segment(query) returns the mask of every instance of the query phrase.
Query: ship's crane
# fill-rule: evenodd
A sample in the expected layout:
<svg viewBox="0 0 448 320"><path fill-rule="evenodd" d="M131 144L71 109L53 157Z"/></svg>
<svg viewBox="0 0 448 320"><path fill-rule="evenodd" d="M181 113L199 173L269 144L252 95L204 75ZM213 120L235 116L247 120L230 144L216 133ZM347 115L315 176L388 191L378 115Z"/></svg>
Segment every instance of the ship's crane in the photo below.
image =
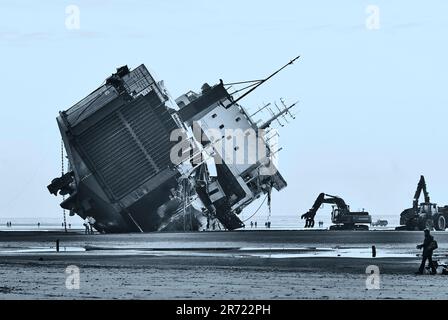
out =
<svg viewBox="0 0 448 320"><path fill-rule="evenodd" d="M351 212L349 207L342 198L322 193L317 198L311 209L308 212L301 216L302 219L306 219L305 228L313 228L315 223L314 219L317 212L323 204L332 204L333 206L331 217L332 222L334 225L330 227L330 230L368 230L368 226L365 224L370 224L372 221L371 217L368 212L363 211L361 212Z"/></svg>

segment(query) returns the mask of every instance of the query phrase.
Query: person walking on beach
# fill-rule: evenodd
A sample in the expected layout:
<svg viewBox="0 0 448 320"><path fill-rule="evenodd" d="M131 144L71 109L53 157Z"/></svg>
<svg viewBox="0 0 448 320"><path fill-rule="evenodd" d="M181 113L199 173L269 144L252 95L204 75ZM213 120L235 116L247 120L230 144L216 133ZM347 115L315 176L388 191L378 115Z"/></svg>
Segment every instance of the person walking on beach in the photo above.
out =
<svg viewBox="0 0 448 320"><path fill-rule="evenodd" d="M83 224L83 225L85 228L85 234L89 234L89 225L87 221L87 219L86 219Z"/></svg>
<svg viewBox="0 0 448 320"><path fill-rule="evenodd" d="M94 234L94 228L93 230L94 225L96 222L96 220L92 217L89 218L90 233L93 234Z"/></svg>
<svg viewBox="0 0 448 320"><path fill-rule="evenodd" d="M421 266L416 274L423 274L424 269L427 261L429 262L429 266L431 269L431 274L435 275L437 271L434 264L433 263L432 257L433 255L433 251L438 248L437 242L435 241L433 236L430 234L430 230L425 228L424 233L425 237L424 239L424 243L420 245L417 246L417 249L423 249L422 260Z"/></svg>

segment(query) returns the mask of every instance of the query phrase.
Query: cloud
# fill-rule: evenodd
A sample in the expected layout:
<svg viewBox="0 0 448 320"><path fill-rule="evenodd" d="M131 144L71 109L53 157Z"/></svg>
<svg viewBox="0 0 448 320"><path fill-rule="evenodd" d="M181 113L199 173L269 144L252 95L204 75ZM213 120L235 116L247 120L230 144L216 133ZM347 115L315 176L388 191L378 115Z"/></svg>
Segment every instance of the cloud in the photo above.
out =
<svg viewBox="0 0 448 320"><path fill-rule="evenodd" d="M389 28L393 30L407 29L416 28L423 26L425 24L422 22L408 22L406 23L399 24L393 25L392 24Z"/></svg>
<svg viewBox="0 0 448 320"><path fill-rule="evenodd" d="M71 31L68 30L61 33L47 32L43 31L29 32L20 32L14 31L0 32L0 44L15 45L21 45L41 43L50 42L55 42L67 39L98 39L107 37L107 34L102 33L94 31L85 30L81 30Z"/></svg>
<svg viewBox="0 0 448 320"><path fill-rule="evenodd" d="M0 40L14 42L28 42L38 40L45 40L50 38L52 34L45 32L32 32L28 33L14 32L0 32Z"/></svg>
<svg viewBox="0 0 448 320"><path fill-rule="evenodd" d="M98 39L107 37L107 34L106 34L99 32L88 30L87 31L83 30L77 30L75 31L68 31L67 33L72 37L82 39Z"/></svg>

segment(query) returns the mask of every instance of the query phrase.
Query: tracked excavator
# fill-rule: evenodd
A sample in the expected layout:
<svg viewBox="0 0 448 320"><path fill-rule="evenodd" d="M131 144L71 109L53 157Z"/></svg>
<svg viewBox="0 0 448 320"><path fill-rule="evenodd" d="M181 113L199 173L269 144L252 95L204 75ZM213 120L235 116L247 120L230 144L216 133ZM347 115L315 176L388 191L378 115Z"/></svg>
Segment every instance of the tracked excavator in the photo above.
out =
<svg viewBox="0 0 448 320"><path fill-rule="evenodd" d="M414 231L428 229L432 230L443 231L446 229L448 220L448 206L440 207L436 204L431 202L424 176L422 175L418 184L413 201L413 207L405 210L401 213L400 220L400 226L395 229L398 230L403 230ZM419 200L423 192L424 198L424 202L419 204Z"/></svg>
<svg viewBox="0 0 448 320"><path fill-rule="evenodd" d="M305 214L300 217L306 220L305 228L313 228L315 223L314 219L317 212L323 204L332 204L331 220L334 225L330 226L330 230L369 230L368 224L371 224L372 219L368 212L363 211L361 212L351 212L349 207L342 198L322 193L317 198L312 208Z"/></svg>

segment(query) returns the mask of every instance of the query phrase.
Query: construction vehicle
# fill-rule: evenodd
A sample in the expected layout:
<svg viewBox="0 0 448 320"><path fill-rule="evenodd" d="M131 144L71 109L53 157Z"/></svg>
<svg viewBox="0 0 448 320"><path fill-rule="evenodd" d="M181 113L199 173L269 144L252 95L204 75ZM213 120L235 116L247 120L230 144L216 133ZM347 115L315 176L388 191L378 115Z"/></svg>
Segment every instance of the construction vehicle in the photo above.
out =
<svg viewBox="0 0 448 320"><path fill-rule="evenodd" d="M448 214L448 206L440 207L436 204L431 202L424 176L421 177L416 190L413 201L413 207L405 210L401 213L400 220L400 226L395 229L398 230L403 230L414 231L427 229L432 230L443 231L447 228ZM424 202L419 204L419 199L423 191Z"/></svg>
<svg viewBox="0 0 448 320"><path fill-rule="evenodd" d="M368 224L371 224L372 219L368 212L363 211L361 212L351 212L349 207L342 198L322 193L317 198L312 208L305 214L301 216L302 219L306 219L305 228L313 228L315 223L314 219L317 212L323 204L332 204L331 220L334 225L330 226L330 230L369 230Z"/></svg>

